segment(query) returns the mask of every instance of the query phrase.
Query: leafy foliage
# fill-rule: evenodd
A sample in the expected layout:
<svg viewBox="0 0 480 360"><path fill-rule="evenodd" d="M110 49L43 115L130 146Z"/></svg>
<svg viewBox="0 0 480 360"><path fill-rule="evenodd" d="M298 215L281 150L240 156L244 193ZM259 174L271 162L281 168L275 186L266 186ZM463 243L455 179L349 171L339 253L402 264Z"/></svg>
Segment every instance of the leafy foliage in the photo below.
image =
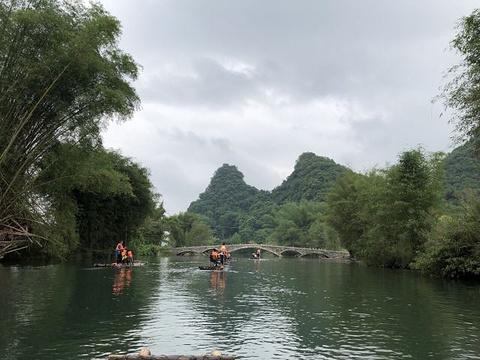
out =
<svg viewBox="0 0 480 360"><path fill-rule="evenodd" d="M365 197L364 190L367 188L369 180L378 179L383 185L383 179L379 178L373 173L369 175L365 176L351 172L347 172L340 178L327 196L327 203L329 206L329 211L327 217L327 221L337 232L342 246L348 250L351 256L355 258L357 254L358 242L362 237L368 223L367 219L363 218L362 210L364 203L361 197Z"/></svg>
<svg viewBox="0 0 480 360"><path fill-rule="evenodd" d="M128 82L138 76L138 66L129 55L122 52L117 46L117 40L120 34L120 23L99 5L86 6L77 1L35 0L12 0L0 2L0 210L0 239L9 239L11 244L27 237L43 243L53 235L49 228L54 223L68 225L55 217L62 214L60 208L45 212L43 200L38 196L38 175L44 158L59 141L86 144L100 144L99 134L107 119L114 117L124 119L130 116L139 103L138 95ZM0 258L8 250L0 249Z"/></svg>
<svg viewBox="0 0 480 360"><path fill-rule="evenodd" d="M148 256L156 255L159 251L159 249L167 240L166 236L168 231L168 220L165 215L165 211L163 204L159 204L155 209L151 215L147 217L141 226L140 226L130 242L132 247L134 248L137 255Z"/></svg>
<svg viewBox="0 0 480 360"><path fill-rule="evenodd" d="M357 175L347 175L337 184L328 197L330 207L329 222L339 234L342 244L355 256L371 265L389 267L408 267L425 243L433 223L433 219L440 207L442 191L441 183L443 174L440 154L434 154L429 158L420 150L410 150L400 155L399 163L383 171L373 171L365 176Z"/></svg>
<svg viewBox="0 0 480 360"><path fill-rule="evenodd" d="M454 78L444 87L442 95L445 106L456 110L453 120L455 122L457 132L461 140L473 140L476 150L480 150L480 120L479 116L480 110L480 16L480 9L476 9L468 16L462 18L458 26L458 33L451 43L452 48L460 54L461 62L449 70L449 74Z"/></svg>
<svg viewBox="0 0 480 360"><path fill-rule="evenodd" d="M274 226L269 237L270 242L290 246L324 248L335 249L339 248L339 243L337 235L330 226L326 224L324 216L327 207L326 203L302 200L300 203L286 203L279 208L275 215L274 222Z"/></svg>
<svg viewBox="0 0 480 360"><path fill-rule="evenodd" d="M446 176L445 179L446 199L458 205L464 193L466 191L472 190L478 194L480 194L480 161L474 152L474 145L471 141L459 147L458 147L446 156L444 160Z"/></svg>
<svg viewBox="0 0 480 360"><path fill-rule="evenodd" d="M44 159L44 166L38 177L42 184L39 188L46 214L53 214L49 228L50 238L57 239L51 247L45 246L49 252L62 256L80 246L82 251L110 249L114 243L132 237L148 216L153 212L155 204L155 196L152 185L148 177L148 171L131 160L111 151L98 147L91 149L69 144L58 144L55 151L50 152Z"/></svg>
<svg viewBox="0 0 480 360"><path fill-rule="evenodd" d="M464 277L473 278L480 278L480 201L477 195L471 194L463 204L463 210L454 218L447 216L442 216L439 220L432 234L432 238L426 243L426 249L416 260L414 267L426 273L456 278Z"/></svg>
<svg viewBox="0 0 480 360"><path fill-rule="evenodd" d="M170 245L176 247L203 245L213 244L216 241L210 228L205 222L203 216L196 214L187 212L185 213L181 213L168 219L168 232L169 230L168 240Z"/></svg>

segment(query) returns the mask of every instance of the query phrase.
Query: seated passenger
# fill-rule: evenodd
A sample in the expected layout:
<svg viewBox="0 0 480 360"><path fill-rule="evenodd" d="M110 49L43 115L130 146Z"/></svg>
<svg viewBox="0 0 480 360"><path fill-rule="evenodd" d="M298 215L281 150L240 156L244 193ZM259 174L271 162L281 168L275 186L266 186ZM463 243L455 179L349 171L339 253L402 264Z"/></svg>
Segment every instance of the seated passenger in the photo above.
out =
<svg viewBox="0 0 480 360"><path fill-rule="evenodd" d="M127 254L127 264L132 264L132 266L134 262L133 258L133 254L131 249L128 249Z"/></svg>
<svg viewBox="0 0 480 360"><path fill-rule="evenodd" d="M224 264L226 262L228 251L225 243L224 241L220 247L220 260L221 264Z"/></svg>
<svg viewBox="0 0 480 360"><path fill-rule="evenodd" d="M220 262L220 255L217 251L213 250L210 254L210 261L215 265L213 266L218 266L218 265Z"/></svg>

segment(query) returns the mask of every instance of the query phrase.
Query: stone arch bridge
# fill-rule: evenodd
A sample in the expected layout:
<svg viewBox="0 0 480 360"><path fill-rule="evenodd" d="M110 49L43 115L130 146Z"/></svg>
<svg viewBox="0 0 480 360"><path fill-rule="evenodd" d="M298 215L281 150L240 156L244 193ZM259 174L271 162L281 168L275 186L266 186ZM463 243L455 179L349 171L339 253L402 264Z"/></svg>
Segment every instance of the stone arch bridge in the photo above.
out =
<svg viewBox="0 0 480 360"><path fill-rule="evenodd" d="M350 259L349 253L345 252L321 249L284 246L261 244L232 244L227 246L230 253L240 250L245 249L260 249L271 253L279 257L281 257L287 253L294 254L298 257L302 257L310 255L319 256L317 257L332 259ZM175 255L198 254L208 255L214 249L218 250L219 246L209 245L204 246L179 247L171 249Z"/></svg>

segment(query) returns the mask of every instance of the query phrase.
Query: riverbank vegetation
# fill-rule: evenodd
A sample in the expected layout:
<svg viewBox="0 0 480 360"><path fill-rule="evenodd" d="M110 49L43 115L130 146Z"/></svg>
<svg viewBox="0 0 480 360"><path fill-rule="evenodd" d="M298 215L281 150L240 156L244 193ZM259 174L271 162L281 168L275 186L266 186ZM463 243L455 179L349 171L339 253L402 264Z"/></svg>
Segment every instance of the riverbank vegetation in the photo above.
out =
<svg viewBox="0 0 480 360"><path fill-rule="evenodd" d="M206 189L185 213L167 216L149 178L148 170L133 160L102 145L101 131L112 119L127 120L139 106L139 98L131 83L138 77L139 65L117 46L121 24L98 4L87 5L73 0L19 0L0 2L0 256L21 250L63 258L76 253L110 253L116 241L125 240L139 254L156 254L160 246L187 246L220 243L266 243L293 246L348 250L352 256L372 266L416 269L430 274L454 277L480 277L480 172L479 168L480 130L480 96L480 11L476 11L462 20L451 46L462 55L462 62L449 71L450 79L440 95L446 107L456 110L453 120L459 139L466 142L449 154L428 153L421 148L401 152L396 164L359 174L329 159L309 152L300 155L292 172L282 184L270 191L260 190L247 184L242 173L234 166L226 164L217 169Z"/></svg>
<svg viewBox="0 0 480 360"><path fill-rule="evenodd" d="M342 243L353 256L375 266L406 268L414 260L416 255L423 247L428 238L436 219L441 213L443 167L441 154L433 154L429 157L420 149L403 152L400 157L398 163L382 170L375 170L365 175L356 174L346 176L339 180L328 196L328 203L330 207L328 220L338 233Z"/></svg>
<svg viewBox="0 0 480 360"><path fill-rule="evenodd" d="M153 208L154 197L147 170L126 157L103 148L100 133L110 119L126 120L130 117L139 104L139 99L130 82L138 76L138 66L132 58L116 46L120 31L120 23L97 4L86 6L82 2L46 0L0 1L0 258L6 254L27 247L34 252L40 252L63 257L74 251L101 249L118 239L122 239L142 223L146 214Z"/></svg>

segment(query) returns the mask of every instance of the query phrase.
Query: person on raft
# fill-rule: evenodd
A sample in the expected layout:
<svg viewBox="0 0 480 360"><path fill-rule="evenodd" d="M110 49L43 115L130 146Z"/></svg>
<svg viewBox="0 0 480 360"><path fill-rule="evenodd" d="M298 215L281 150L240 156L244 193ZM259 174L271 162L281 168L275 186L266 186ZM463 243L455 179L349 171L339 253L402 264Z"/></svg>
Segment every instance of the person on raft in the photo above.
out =
<svg viewBox="0 0 480 360"><path fill-rule="evenodd" d="M126 260L127 264L133 265L134 262L133 257L133 253L131 249L127 249L127 258Z"/></svg>
<svg viewBox="0 0 480 360"><path fill-rule="evenodd" d="M224 241L220 247L220 252L219 250L220 256L220 261L222 265L225 264L226 260L226 259L230 258L230 257L229 253L225 244L225 242Z"/></svg>
<svg viewBox="0 0 480 360"><path fill-rule="evenodd" d="M124 245L123 241L121 241L116 245L115 252L116 250L117 264L123 263L122 262L122 252L124 248L123 243Z"/></svg>
<svg viewBox="0 0 480 360"><path fill-rule="evenodd" d="M121 254L122 258L121 262L124 264L127 262L127 249L126 247L124 248L123 249Z"/></svg>
<svg viewBox="0 0 480 360"><path fill-rule="evenodd" d="M210 254L210 262L213 263L213 266L216 267L220 265L221 258L219 253L215 250L213 250Z"/></svg>
<svg viewBox="0 0 480 360"><path fill-rule="evenodd" d="M252 253L252 257L255 259L260 259L261 253L261 251L258 247L254 253Z"/></svg>

